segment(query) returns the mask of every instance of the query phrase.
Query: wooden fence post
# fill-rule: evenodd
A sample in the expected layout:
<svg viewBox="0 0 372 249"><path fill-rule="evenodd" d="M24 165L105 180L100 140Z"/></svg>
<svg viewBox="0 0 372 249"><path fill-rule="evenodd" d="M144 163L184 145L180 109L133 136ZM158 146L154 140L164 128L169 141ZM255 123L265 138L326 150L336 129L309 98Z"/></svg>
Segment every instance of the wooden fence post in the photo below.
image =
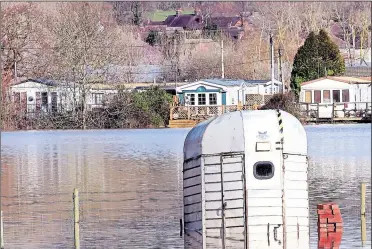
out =
<svg viewBox="0 0 372 249"><path fill-rule="evenodd" d="M74 243L75 249L80 249L79 228L79 196L78 189L75 188L73 194L74 220Z"/></svg>
<svg viewBox="0 0 372 249"><path fill-rule="evenodd" d="M309 118L309 103L306 103L306 118Z"/></svg>
<svg viewBox="0 0 372 249"><path fill-rule="evenodd" d="M258 108L258 104L256 104L256 101L253 105L253 110L257 110Z"/></svg>
<svg viewBox="0 0 372 249"><path fill-rule="evenodd" d="M318 124L319 116L319 103L317 103L317 112L316 121Z"/></svg>
<svg viewBox="0 0 372 249"><path fill-rule="evenodd" d="M334 123L335 111L336 104L334 103L332 103L332 111L331 122Z"/></svg>
<svg viewBox="0 0 372 249"><path fill-rule="evenodd" d="M172 105L170 108L170 120L173 120L173 112L174 108Z"/></svg>
<svg viewBox="0 0 372 249"><path fill-rule="evenodd" d="M3 219L3 211L1 211L0 227L1 231L0 236L0 243L1 249L4 249L4 238L3 233L4 235Z"/></svg>
<svg viewBox="0 0 372 249"><path fill-rule="evenodd" d="M365 211L366 199L365 201L366 195L366 183L361 183L361 233L362 245L364 245L366 241L366 222Z"/></svg>
<svg viewBox="0 0 372 249"><path fill-rule="evenodd" d="M365 117L367 117L368 113L368 102L366 102L366 108L365 113Z"/></svg>
<svg viewBox="0 0 372 249"><path fill-rule="evenodd" d="M190 106L187 106L187 119L190 120L191 115Z"/></svg>

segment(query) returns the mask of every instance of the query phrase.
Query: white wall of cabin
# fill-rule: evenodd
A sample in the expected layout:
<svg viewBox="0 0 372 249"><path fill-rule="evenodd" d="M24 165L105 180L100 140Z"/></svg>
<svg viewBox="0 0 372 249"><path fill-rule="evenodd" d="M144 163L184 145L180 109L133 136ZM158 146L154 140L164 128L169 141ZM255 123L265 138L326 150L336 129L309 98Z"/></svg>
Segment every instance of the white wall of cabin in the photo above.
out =
<svg viewBox="0 0 372 249"><path fill-rule="evenodd" d="M27 98L27 105L36 105L36 92L48 92L48 105L51 105L51 93L56 91L57 95L57 105L59 109L62 105L65 110L71 110L73 105L74 94L73 93L74 89L72 87L54 86L50 86L32 81L28 81L23 83L12 86L10 90L11 94L15 93L19 93L26 92ZM87 95L86 100L87 105L95 105L93 94L96 93L100 93L105 95L110 94L116 94L118 90L110 89L91 89ZM75 88L75 95L78 102L80 94L77 88ZM32 97L34 99L31 101L29 101L28 97Z"/></svg>

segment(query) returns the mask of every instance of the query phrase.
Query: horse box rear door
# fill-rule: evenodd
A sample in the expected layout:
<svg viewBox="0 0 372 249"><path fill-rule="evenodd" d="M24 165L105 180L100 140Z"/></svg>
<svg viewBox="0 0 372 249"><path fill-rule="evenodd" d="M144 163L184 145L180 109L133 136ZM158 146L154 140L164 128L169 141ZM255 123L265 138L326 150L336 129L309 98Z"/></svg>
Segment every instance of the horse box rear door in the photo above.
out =
<svg viewBox="0 0 372 249"><path fill-rule="evenodd" d="M204 221L203 230L204 237L203 244L203 248L208 249L242 249L246 248L247 242L246 214L245 181L244 153L235 153L225 153L217 155L204 155L203 158L204 167L203 178L204 179L203 188L205 198L203 198Z"/></svg>

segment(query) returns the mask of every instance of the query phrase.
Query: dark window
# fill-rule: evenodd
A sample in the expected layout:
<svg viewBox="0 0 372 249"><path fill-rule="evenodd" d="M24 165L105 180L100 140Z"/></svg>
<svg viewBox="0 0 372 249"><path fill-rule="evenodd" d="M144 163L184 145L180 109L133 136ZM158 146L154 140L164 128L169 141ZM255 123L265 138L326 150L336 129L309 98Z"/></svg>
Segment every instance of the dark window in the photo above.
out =
<svg viewBox="0 0 372 249"><path fill-rule="evenodd" d="M57 92L52 92L51 95L51 102L52 112L56 112L57 110L57 103L58 97Z"/></svg>
<svg viewBox="0 0 372 249"><path fill-rule="evenodd" d="M217 105L217 95L216 93L213 93L209 94L209 105Z"/></svg>
<svg viewBox="0 0 372 249"><path fill-rule="evenodd" d="M195 105L195 94L188 94L189 100L189 105Z"/></svg>
<svg viewBox="0 0 372 249"><path fill-rule="evenodd" d="M103 93L94 93L93 96L94 104L98 105L102 104L103 97Z"/></svg>
<svg viewBox="0 0 372 249"><path fill-rule="evenodd" d="M20 98L21 100L20 93L19 92L15 92L14 95L14 102L16 103L20 103Z"/></svg>
<svg viewBox="0 0 372 249"><path fill-rule="evenodd" d="M42 92L41 95L41 102L43 106L48 105L48 93L46 92Z"/></svg>
<svg viewBox="0 0 372 249"><path fill-rule="evenodd" d="M40 92L36 92L36 110L39 111L41 107L41 93Z"/></svg>
<svg viewBox="0 0 372 249"><path fill-rule="evenodd" d="M26 112L27 110L27 92L21 92L21 101L22 109L23 107Z"/></svg>
<svg viewBox="0 0 372 249"><path fill-rule="evenodd" d="M335 103L336 102L340 102L340 90L334 90L332 91L333 93L333 102Z"/></svg>
<svg viewBox="0 0 372 249"><path fill-rule="evenodd" d="M274 175L274 165L270 162L258 162L254 165L253 170L254 168L254 175L256 179L269 179L273 177Z"/></svg>
<svg viewBox="0 0 372 249"><path fill-rule="evenodd" d="M330 90L323 90L323 102L326 103L330 103Z"/></svg>
<svg viewBox="0 0 372 249"><path fill-rule="evenodd" d="M202 93L204 94L198 94L198 105L206 105L206 94Z"/></svg>
<svg viewBox="0 0 372 249"><path fill-rule="evenodd" d="M347 88L346 90L342 90L342 102L349 102L349 91Z"/></svg>
<svg viewBox="0 0 372 249"><path fill-rule="evenodd" d="M315 90L314 93L314 103L321 103L321 91L319 90Z"/></svg>

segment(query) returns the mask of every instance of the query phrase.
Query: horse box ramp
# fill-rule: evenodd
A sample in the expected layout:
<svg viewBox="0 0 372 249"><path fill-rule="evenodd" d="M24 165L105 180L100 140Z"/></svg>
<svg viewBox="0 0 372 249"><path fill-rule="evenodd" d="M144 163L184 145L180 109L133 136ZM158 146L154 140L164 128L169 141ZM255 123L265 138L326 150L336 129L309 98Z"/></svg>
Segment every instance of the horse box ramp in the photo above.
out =
<svg viewBox="0 0 372 249"><path fill-rule="evenodd" d="M286 112L277 110L259 110L257 111L240 111L228 113L208 120L199 124L188 133L184 145L183 184L183 194L184 212L181 224L184 236L185 248L220 249L230 248L259 249L271 248L302 249L309 249L309 211L307 169L308 165L307 156L307 142L306 133L300 122L293 116Z"/></svg>

